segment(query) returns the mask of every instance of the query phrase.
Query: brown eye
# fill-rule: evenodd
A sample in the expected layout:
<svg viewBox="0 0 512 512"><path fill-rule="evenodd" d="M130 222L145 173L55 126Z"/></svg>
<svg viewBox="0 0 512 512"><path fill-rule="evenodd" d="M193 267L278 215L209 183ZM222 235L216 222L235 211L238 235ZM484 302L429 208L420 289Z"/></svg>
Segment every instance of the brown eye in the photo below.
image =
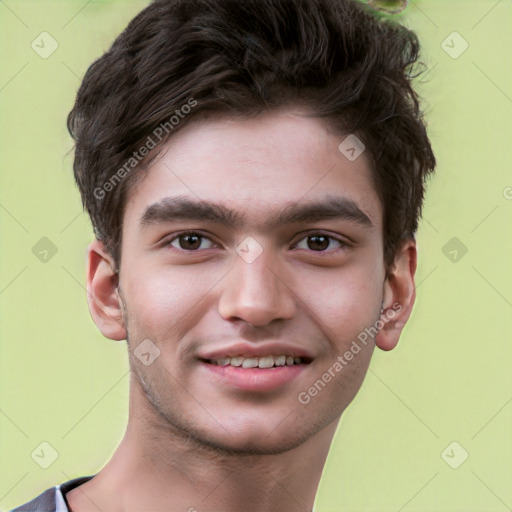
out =
<svg viewBox="0 0 512 512"><path fill-rule="evenodd" d="M202 249L206 249L210 248L214 246L213 242L206 237L198 233L194 232L186 232L178 235L168 242L166 245L172 246L174 248L183 250L188 251L195 251L201 248L202 244L203 245ZM204 247L203 241L211 244L211 246Z"/></svg>
<svg viewBox="0 0 512 512"><path fill-rule="evenodd" d="M312 234L305 237L297 244L296 244L295 248L304 249L316 252L329 252L333 252L337 249L343 248L347 245L340 240L336 238L329 236L325 234L318 233L316 234ZM335 247L333 250L326 251L326 249Z"/></svg>

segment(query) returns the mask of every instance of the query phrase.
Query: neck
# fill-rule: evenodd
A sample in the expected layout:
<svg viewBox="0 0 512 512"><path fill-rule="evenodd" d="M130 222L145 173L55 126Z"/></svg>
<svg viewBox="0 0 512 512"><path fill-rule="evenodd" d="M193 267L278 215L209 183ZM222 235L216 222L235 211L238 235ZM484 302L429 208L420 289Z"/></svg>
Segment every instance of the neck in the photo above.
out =
<svg viewBox="0 0 512 512"><path fill-rule="evenodd" d="M174 512L209 512L221 510L225 512L308 512L312 510L319 482L328 452L338 421L333 422L295 448L278 454L255 455L234 453L213 448L169 427L163 429L150 420L152 408L145 399L145 406L141 407L141 395L137 400L131 394L130 403L130 417L124 437L114 455L104 468L89 482L80 486L81 495L72 491L67 496L73 512L82 512L99 509L120 512L133 512L143 510Z"/></svg>

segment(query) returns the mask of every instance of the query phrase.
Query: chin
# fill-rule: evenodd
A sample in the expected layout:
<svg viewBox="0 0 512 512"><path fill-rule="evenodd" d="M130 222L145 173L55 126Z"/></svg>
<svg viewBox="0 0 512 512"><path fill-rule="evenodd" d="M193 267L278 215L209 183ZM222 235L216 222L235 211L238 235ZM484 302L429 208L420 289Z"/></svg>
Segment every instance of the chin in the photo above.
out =
<svg viewBox="0 0 512 512"><path fill-rule="evenodd" d="M331 421L327 420L321 424L312 422L310 415L299 416L289 411L278 414L270 414L262 418L262 413L256 418L250 414L245 417L238 417L235 422L230 422L219 417L219 423L203 425L198 428L197 423L192 422L188 426L182 425L183 430L188 431L189 435L200 445L218 452L241 455L269 455L283 453L298 447L316 434Z"/></svg>
<svg viewBox="0 0 512 512"><path fill-rule="evenodd" d="M196 437L196 440L203 445L212 449L218 453L220 452L232 455L273 455L283 453L298 447L307 439L307 435L303 438L286 436L269 436L267 437L255 435L241 435L238 431L231 436L228 435L224 436L213 435Z"/></svg>

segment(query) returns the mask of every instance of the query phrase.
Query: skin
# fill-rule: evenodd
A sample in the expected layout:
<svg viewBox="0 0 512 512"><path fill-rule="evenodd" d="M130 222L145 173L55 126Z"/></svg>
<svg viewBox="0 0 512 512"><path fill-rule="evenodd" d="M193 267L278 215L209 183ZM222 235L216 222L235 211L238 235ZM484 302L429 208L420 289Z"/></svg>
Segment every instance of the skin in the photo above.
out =
<svg viewBox="0 0 512 512"><path fill-rule="evenodd" d="M111 460L93 479L66 494L73 512L150 510L213 512L311 511L323 467L340 417L361 386L375 345L386 351L395 347L415 300L416 247L413 240L403 243L387 276L383 258L382 207L372 184L370 166L365 154L350 162L337 148L345 137L332 132L322 120L304 117L298 109L268 112L247 120L216 118L192 123L177 132L131 194L125 210L120 271L117 277L113 261L99 240L89 245L87 285L90 311L97 326L108 339L128 341L131 367L129 420L125 436ZM249 393L215 378L196 357L206 350L241 340L254 345L270 341L288 341L309 351L315 358L296 378L271 391ZM244 223L236 229L208 220L177 220L141 226L140 219L147 207L165 198L179 195L192 199L220 203L242 214ZM326 199L332 193L353 200L372 222L371 229L351 220L336 218L265 227L286 204ZM306 405L296 398L318 380L366 327L374 326L379 317L384 320L378 334ZM250 264L234 251L249 235L259 243L263 252ZM159 348L161 354L146 367L133 352L146 338ZM191 241L176 238L177 233L191 229L206 237ZM320 248L309 238L320 232L334 238ZM380 313L398 303L402 309L391 318Z"/></svg>

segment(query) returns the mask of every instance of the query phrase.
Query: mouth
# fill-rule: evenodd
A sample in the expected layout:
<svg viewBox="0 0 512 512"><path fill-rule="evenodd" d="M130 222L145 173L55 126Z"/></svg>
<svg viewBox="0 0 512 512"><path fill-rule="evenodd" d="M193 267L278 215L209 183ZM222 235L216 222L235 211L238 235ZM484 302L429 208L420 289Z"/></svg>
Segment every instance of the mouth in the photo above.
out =
<svg viewBox="0 0 512 512"><path fill-rule="evenodd" d="M201 367L206 371L208 376L213 382L230 388L234 387L240 390L256 392L267 392L276 390L291 382L306 370L312 359L307 357L300 357L289 354L280 354L258 357L246 357L241 355L216 357L211 359L200 358Z"/></svg>
<svg viewBox="0 0 512 512"><path fill-rule="evenodd" d="M283 354L281 355L271 355L260 357L252 357L238 356L232 357L224 356L211 359L199 359L203 362L223 367L228 366L245 369L255 368L262 369L267 369L305 364L309 364L311 362L311 358L294 356Z"/></svg>

